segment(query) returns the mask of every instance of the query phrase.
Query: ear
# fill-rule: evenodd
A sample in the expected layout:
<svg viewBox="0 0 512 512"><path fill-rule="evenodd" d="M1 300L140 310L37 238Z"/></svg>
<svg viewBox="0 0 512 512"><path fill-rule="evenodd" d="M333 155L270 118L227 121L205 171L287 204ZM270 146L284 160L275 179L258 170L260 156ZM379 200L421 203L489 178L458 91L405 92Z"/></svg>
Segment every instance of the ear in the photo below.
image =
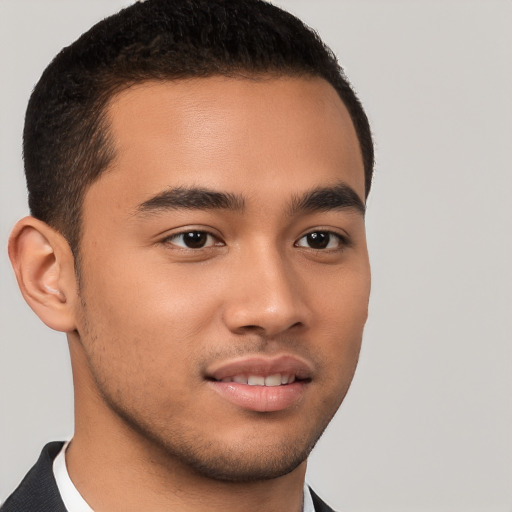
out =
<svg viewBox="0 0 512 512"><path fill-rule="evenodd" d="M78 297L73 254L65 238L57 231L38 219L29 216L22 219L15 225L9 240L9 256L21 291L27 303L43 322L49 327L58 331L69 332L76 329L75 321L76 301Z"/></svg>

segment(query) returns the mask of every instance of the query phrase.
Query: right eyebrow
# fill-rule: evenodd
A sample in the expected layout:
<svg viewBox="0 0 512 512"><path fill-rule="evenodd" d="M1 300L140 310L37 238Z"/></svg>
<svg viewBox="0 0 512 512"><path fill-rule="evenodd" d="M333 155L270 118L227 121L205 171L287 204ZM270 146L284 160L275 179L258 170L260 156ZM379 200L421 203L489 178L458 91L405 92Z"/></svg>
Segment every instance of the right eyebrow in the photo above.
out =
<svg viewBox="0 0 512 512"><path fill-rule="evenodd" d="M205 210L218 209L238 211L244 211L245 203L243 197L230 193L220 192L206 188L198 187L178 187L165 190L140 204L136 209L136 212L141 214L154 213L170 210L182 209L197 210Z"/></svg>

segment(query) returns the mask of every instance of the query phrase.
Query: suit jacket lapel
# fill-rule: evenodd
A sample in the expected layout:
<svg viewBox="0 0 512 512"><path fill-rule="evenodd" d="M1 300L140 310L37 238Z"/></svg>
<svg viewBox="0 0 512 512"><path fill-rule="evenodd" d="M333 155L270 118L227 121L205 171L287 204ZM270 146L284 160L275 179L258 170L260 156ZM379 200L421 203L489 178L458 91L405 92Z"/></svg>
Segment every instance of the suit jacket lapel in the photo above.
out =
<svg viewBox="0 0 512 512"><path fill-rule="evenodd" d="M37 462L29 472L19 486L0 508L1 512L25 512L29 511L48 512L67 512L63 502L60 497L56 482L54 478L52 465L54 459L61 449L64 444L60 442L54 442L46 445L43 450Z"/></svg>
<svg viewBox="0 0 512 512"><path fill-rule="evenodd" d="M318 496L310 487L310 490L313 502L315 508L315 512L336 512L318 497L320 496Z"/></svg>

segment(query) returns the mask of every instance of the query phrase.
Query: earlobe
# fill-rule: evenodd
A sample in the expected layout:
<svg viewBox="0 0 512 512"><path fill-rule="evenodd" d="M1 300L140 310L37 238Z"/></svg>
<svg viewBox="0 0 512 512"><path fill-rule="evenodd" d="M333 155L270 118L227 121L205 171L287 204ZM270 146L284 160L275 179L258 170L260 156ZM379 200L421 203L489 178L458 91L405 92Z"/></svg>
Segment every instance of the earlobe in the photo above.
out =
<svg viewBox="0 0 512 512"><path fill-rule="evenodd" d="M69 332L75 330L75 302L77 295L77 288L74 267L74 258L68 243L62 235L42 221L29 216L22 219L15 225L9 240L9 256L21 291L27 303L45 324L58 331Z"/></svg>

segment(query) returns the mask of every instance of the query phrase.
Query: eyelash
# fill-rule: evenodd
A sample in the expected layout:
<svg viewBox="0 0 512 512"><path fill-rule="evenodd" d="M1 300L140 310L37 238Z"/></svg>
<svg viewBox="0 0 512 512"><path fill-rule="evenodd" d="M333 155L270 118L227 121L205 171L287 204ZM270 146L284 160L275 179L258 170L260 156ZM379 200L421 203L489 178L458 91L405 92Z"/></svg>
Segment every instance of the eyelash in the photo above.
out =
<svg viewBox="0 0 512 512"><path fill-rule="evenodd" d="M316 229L305 234L300 238L298 240L294 245L298 247L303 247L312 250L319 251L332 252L341 251L350 245L350 241L348 237L339 233L327 230ZM308 237L312 237L313 235L320 236L321 242L324 242L323 237L327 236L327 246L322 248L308 247L303 246L298 244L300 241ZM328 247L332 240L332 237L336 239L338 243L337 247Z"/></svg>
<svg viewBox="0 0 512 512"><path fill-rule="evenodd" d="M205 230L198 230L191 229L174 234L167 237L163 240L164 243L173 245L178 247L183 250L194 250L207 249L216 245L224 245L224 243L220 241L218 237L212 233ZM175 241L179 238L187 235L195 235L206 236L206 240L208 241L208 238L214 242L207 246L195 247L189 247L184 244L179 246Z"/></svg>
<svg viewBox="0 0 512 512"><path fill-rule="evenodd" d="M294 244L295 247L301 247L320 252L332 252L341 251L350 245L350 240L345 236L333 231L317 229L309 232L301 236ZM191 229L170 235L163 240L163 243L173 245L183 250L197 251L203 249L208 249L215 246L221 246L226 245L215 235L208 231L199 229L195 230ZM325 244L325 247L312 247L299 244L303 240L307 240L308 237L314 237L309 239L309 245L317 236L321 245ZM191 235L189 242L193 243L196 241L199 245L196 247L191 247L184 242L178 245L175 241L187 235ZM334 237L338 242L336 247L329 247ZM201 245L202 241L205 244ZM208 241L210 242L207 246Z"/></svg>

